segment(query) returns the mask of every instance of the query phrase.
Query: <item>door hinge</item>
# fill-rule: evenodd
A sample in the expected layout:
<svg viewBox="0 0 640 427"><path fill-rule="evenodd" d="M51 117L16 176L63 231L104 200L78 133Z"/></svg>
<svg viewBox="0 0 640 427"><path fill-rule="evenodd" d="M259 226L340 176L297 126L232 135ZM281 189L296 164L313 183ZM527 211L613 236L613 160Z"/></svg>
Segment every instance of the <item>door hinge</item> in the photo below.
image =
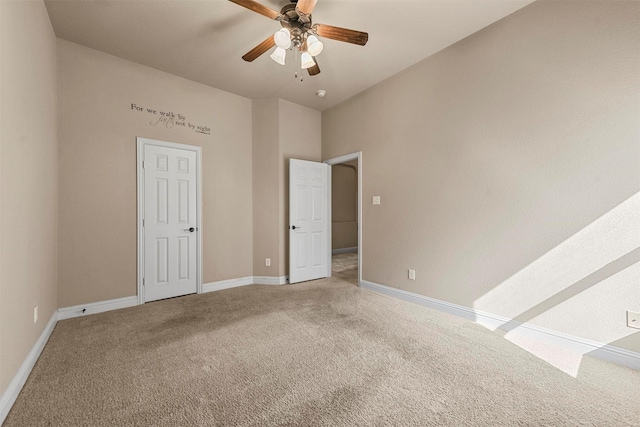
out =
<svg viewBox="0 0 640 427"><path fill-rule="evenodd" d="M142 226L145 227L145 219L142 219Z"/></svg>
<svg viewBox="0 0 640 427"><path fill-rule="evenodd" d="M143 276L142 280L142 284L144 287L145 283L145 279Z"/></svg>
<svg viewBox="0 0 640 427"><path fill-rule="evenodd" d="M142 167L144 170L146 166L146 162L144 161L142 161Z"/></svg>

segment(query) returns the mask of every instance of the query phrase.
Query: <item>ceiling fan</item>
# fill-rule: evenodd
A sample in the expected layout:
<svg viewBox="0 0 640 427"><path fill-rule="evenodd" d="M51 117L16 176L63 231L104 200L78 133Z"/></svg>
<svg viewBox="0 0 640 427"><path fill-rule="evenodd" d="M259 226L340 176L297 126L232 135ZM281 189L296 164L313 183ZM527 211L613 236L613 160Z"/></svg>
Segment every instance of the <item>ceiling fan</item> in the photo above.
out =
<svg viewBox="0 0 640 427"><path fill-rule="evenodd" d="M313 24L311 14L318 0L293 0L278 12L253 0L228 0L234 3L274 20L279 21L282 28L259 44L242 57L245 61L251 62L273 47L277 46L270 57L279 64L285 65L286 50L295 50L300 53L301 68L306 69L311 76L319 74L320 70L316 57L323 50L323 44L317 37L321 37L364 46L368 40L368 33L322 24Z"/></svg>

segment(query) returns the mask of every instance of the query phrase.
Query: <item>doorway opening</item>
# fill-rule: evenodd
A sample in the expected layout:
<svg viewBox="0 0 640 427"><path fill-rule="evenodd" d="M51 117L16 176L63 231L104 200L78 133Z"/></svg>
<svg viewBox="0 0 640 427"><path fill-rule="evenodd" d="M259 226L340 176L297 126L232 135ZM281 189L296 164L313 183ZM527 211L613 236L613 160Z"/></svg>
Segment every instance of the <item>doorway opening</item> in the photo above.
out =
<svg viewBox="0 0 640 427"><path fill-rule="evenodd" d="M324 161L331 166L328 204L329 230L329 238L328 265L330 269L329 276L336 276L359 287L362 276L362 153L358 152Z"/></svg>

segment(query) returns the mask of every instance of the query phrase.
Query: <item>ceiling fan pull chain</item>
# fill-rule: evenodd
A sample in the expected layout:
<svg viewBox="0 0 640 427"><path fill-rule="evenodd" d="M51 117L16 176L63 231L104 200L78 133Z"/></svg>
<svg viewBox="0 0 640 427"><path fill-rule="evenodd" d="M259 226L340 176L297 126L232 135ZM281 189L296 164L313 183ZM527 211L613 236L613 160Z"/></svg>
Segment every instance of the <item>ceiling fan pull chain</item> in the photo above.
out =
<svg viewBox="0 0 640 427"><path fill-rule="evenodd" d="M304 76L304 70L302 67L302 55L301 57L300 52L299 48L296 52L296 53L300 60L300 80L302 83Z"/></svg>
<svg viewBox="0 0 640 427"><path fill-rule="evenodd" d="M300 51L298 47L296 50L296 58L297 70L299 70L301 78L302 78L302 69L301 65L302 63L300 53ZM296 77L297 79L297 74Z"/></svg>

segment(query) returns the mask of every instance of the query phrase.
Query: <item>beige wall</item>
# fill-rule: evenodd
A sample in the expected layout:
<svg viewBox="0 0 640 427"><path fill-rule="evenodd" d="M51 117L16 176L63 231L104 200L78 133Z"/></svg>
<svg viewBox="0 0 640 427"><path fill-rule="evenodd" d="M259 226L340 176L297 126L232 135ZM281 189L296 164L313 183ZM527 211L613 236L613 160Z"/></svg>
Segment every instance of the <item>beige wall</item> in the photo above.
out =
<svg viewBox="0 0 640 427"><path fill-rule="evenodd" d="M280 144L279 139L279 99L273 99L252 100L253 128L253 241L254 246L253 275L258 276L272 276L277 277L285 274L280 271L280 243L279 220L280 216L279 185L280 176L279 171ZM266 258L271 258L271 266L267 267L265 263Z"/></svg>
<svg viewBox="0 0 640 427"><path fill-rule="evenodd" d="M346 163L332 166L332 190L331 194L332 200L332 249L336 249L353 248L358 246L357 223L357 160Z"/></svg>
<svg viewBox="0 0 640 427"><path fill-rule="evenodd" d="M536 2L343 103L323 113L323 159L362 150L364 162L363 201L380 194L381 206L363 203L364 279L591 339L640 351L640 333L625 326L625 310L640 310L640 267L637 195L640 190L640 144L637 125L640 114L640 38L639 2ZM416 269L417 281L407 280L408 268Z"/></svg>
<svg viewBox="0 0 640 427"><path fill-rule="evenodd" d="M0 193L0 397L4 393L57 307L56 303L57 211L58 179L56 105L56 41L43 2L20 2L0 1L0 8ZM33 324L33 307L39 305L39 321Z"/></svg>
<svg viewBox="0 0 640 427"><path fill-rule="evenodd" d="M203 245L204 283L252 275L253 260L252 175L252 109L250 100L65 41L58 40L60 173L59 226L59 306L63 307L136 295L136 136L201 146L203 171ZM187 127L150 126L158 117L147 112L147 108L183 114L190 124L209 126L211 135L197 133ZM132 103L145 108L141 112L131 108Z"/></svg>

